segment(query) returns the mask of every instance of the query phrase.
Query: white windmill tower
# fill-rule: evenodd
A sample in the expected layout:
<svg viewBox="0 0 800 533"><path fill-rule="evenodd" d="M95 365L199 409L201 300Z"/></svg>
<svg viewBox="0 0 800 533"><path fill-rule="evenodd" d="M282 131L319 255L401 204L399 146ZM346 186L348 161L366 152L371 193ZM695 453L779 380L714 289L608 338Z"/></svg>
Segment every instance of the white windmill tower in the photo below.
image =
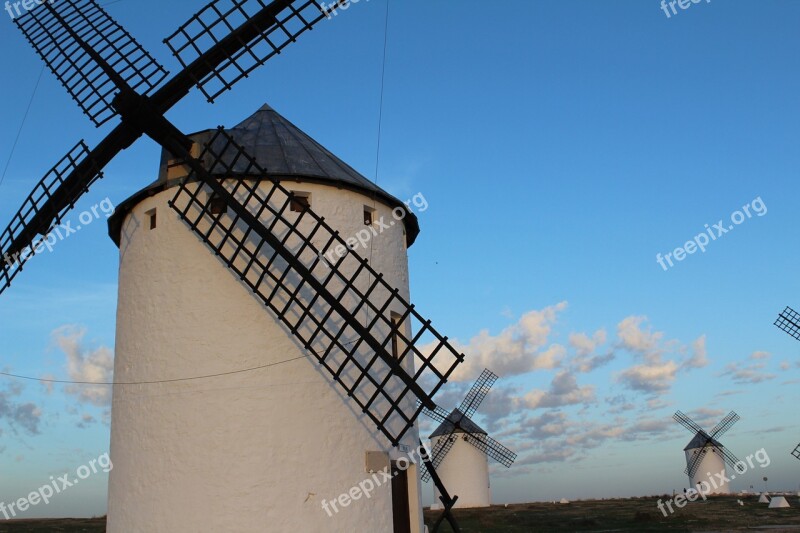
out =
<svg viewBox="0 0 800 533"><path fill-rule="evenodd" d="M488 461L490 457L509 468L514 461L516 454L492 438L478 425L471 419L497 379L496 375L485 369L458 408L449 413L440 407L434 411L422 410L425 414L441 423L430 436L432 447L433 463L443 482L457 497L456 508L469 508L486 507L491 505L491 492ZM435 501L440 501L441 493L434 487ZM426 482L429 478L426 471L422 479ZM435 504L434 509L442 506Z"/></svg>
<svg viewBox="0 0 800 533"><path fill-rule="evenodd" d="M727 477L726 470L726 463L735 470L739 460L716 439L729 430L740 418L733 410L708 433L681 411L677 411L672 417L695 435L684 449L687 465L685 472L689 477L690 486L694 489L709 494L727 494L731 492L727 479L735 479L735 474ZM722 480L715 474L722 474Z"/></svg>
<svg viewBox="0 0 800 533"><path fill-rule="evenodd" d="M115 378L112 413L108 532L283 531L423 531L418 468L405 459L420 443L416 420L423 408L437 410L433 397L464 358L409 302L407 251L418 234L417 220L405 204L376 186L267 106L235 128L185 135L164 116L196 86L211 102L326 17L316 0L214 0L165 41L184 68L166 82L167 72L93 0L65 0L36 7L14 21L80 107L98 127L115 118L121 121L92 151L82 141L37 184L0 239L0 257L17 256L39 243L101 176L104 166L145 134L164 148L158 180L121 204L109 223L110 234L120 249ZM19 262L0 265L0 292L8 288L32 254L23 254ZM451 499L428 457L421 458L442 493L446 518L456 531ZM416 345L425 338L425 353Z"/></svg>

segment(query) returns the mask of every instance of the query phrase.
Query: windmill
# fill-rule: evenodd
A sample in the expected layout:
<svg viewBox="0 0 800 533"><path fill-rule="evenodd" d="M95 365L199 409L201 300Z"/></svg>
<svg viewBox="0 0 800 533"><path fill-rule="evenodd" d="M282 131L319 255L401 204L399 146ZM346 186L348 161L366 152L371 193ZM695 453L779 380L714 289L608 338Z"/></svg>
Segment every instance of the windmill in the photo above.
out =
<svg viewBox="0 0 800 533"><path fill-rule="evenodd" d="M120 246L120 280L115 369L117 381L138 382L148 378L180 377L197 368L239 369L248 361L283 365L281 374L238 374L225 389L180 387L149 396L118 387L113 392L111 451L115 466L109 482L109 531L257 530L267 524L278 530L374 530L417 531L422 529L418 475L402 475L400 461L419 441L416 421L423 408L438 412L433 398L464 358L408 301L406 245L412 244L419 227L405 204L378 188L299 131L287 139L281 130L270 137L320 154L320 175L294 169L314 154L274 153L285 146L262 145L249 128L219 129L186 136L164 116L196 86L211 103L327 16L317 0L214 0L164 41L183 68L173 77L93 0L61 0L40 5L13 21L81 109L98 128L117 118L120 123L92 150L81 140L35 187L0 238L0 293L7 289L51 231L99 178L109 161L145 134L163 147L160 180L123 203L110 223L111 236ZM370 202L378 212L401 219L370 261L356 251L343 215ZM314 505L317 494L334 496L362 480L391 468L391 495L375 493L357 505L344 493L334 517ZM422 459L438 490L444 509L442 516L458 532L451 510L458 497L449 495L427 454ZM290 130L292 125L264 107L259 119ZM291 363L308 356L318 365ZM356 212L362 230L366 218Z"/></svg>
<svg viewBox="0 0 800 533"><path fill-rule="evenodd" d="M779 315L774 324L774 325L796 339L800 341L800 314L790 307L787 306ZM798 444L796 448L792 451L792 454L795 458L800 459L800 444Z"/></svg>
<svg viewBox="0 0 800 533"><path fill-rule="evenodd" d="M738 459L716 439L725 433L740 419L739 415L732 411L708 433L681 411L677 411L673 416L675 420L689 430L694 436L684 449L687 465L685 472L690 478L690 486L705 493L726 494L731 493L727 481L713 481L713 487L710 481L717 479L713 475L726 472L726 463L738 472L737 467ZM728 479L736 479L733 473ZM704 484L706 488L700 489Z"/></svg>
<svg viewBox="0 0 800 533"><path fill-rule="evenodd" d="M460 405L449 413L439 406L433 410L423 409L423 413L441 423L431 435L433 464L445 484L452 488L456 487L459 498L457 507L461 508L490 506L491 501L488 465L488 459L491 458L507 467L512 465L517 455L492 438L471 419L498 378L494 373L485 368ZM431 477L426 472L421 479L427 482Z"/></svg>

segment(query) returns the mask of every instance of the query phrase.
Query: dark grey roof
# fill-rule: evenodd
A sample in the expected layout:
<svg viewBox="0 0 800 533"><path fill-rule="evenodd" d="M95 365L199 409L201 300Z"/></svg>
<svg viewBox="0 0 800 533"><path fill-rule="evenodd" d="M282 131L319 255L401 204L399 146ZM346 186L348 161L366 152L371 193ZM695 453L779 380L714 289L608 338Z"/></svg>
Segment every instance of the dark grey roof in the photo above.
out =
<svg viewBox="0 0 800 533"><path fill-rule="evenodd" d="M337 157L265 103L256 113L233 128L226 131L263 167L272 175L301 177L306 178L315 177L340 183L352 185L358 188L383 194L388 194Z"/></svg>
<svg viewBox="0 0 800 533"><path fill-rule="evenodd" d="M700 448L704 447L706 444L710 444L715 447L722 448L723 446L720 442L712 438L709 442L707 437L698 432L695 436L687 445L684 449L684 451Z"/></svg>
<svg viewBox="0 0 800 533"><path fill-rule="evenodd" d="M486 431L464 415L460 410L456 408L450 413L445 421L431 434L429 438L433 438L444 435L448 435L453 432L454 428L456 433L464 433L488 435ZM456 429L456 423L458 426Z"/></svg>
<svg viewBox="0 0 800 533"><path fill-rule="evenodd" d="M359 173L266 104L254 114L233 128L224 130L267 172L267 176L272 178L297 180L331 185L360 192L375 197L391 207L399 207L407 211L404 219L408 246L412 245L419 233L418 219L402 202ZM162 150L162 161L158 180L120 204L109 221L109 232L113 240L119 245L119 233L123 219L133 206L145 198L175 185L167 180L168 162L174 158L167 152ZM216 130L205 130L189 136L196 142L208 142ZM232 165L233 177L247 170L247 164L243 159Z"/></svg>

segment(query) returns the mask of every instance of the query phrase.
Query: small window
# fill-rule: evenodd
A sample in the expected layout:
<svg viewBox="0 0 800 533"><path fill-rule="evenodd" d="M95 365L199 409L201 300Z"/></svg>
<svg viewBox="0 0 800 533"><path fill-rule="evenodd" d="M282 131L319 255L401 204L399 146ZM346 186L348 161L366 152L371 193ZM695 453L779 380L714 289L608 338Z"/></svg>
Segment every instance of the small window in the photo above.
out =
<svg viewBox="0 0 800 533"><path fill-rule="evenodd" d="M310 208L311 203L310 194L301 192L292 191L292 197L290 203L290 208L292 212L304 212Z"/></svg>
<svg viewBox="0 0 800 533"><path fill-rule="evenodd" d="M373 225L374 221L374 217L375 209L368 206L364 206L364 223L367 227Z"/></svg>
<svg viewBox="0 0 800 533"><path fill-rule="evenodd" d="M227 213L227 209L228 207L224 199L215 195L209 201L209 212L213 215L218 216Z"/></svg>
<svg viewBox="0 0 800 533"><path fill-rule="evenodd" d="M156 229L157 225L157 214L156 209L153 209L145 213L148 218L149 222L149 229L152 230Z"/></svg>

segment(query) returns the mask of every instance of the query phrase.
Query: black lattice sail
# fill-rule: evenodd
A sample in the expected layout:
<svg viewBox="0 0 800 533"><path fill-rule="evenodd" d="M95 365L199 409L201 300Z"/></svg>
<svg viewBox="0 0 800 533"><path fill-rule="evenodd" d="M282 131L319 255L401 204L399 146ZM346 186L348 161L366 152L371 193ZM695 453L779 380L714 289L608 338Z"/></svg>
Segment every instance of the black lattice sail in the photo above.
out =
<svg viewBox="0 0 800 533"><path fill-rule="evenodd" d="M306 0L298 2L285 1L268 3L264 0L217 0L204 8L164 41L185 68L196 62L205 63L210 67L207 74L194 80L201 92L212 102L235 84L276 55L314 25L325 17L322 7L316 0ZM219 47L219 53L210 55L209 50L214 46Z"/></svg>
<svg viewBox="0 0 800 533"><path fill-rule="evenodd" d="M9 287L11 282L22 269L24 264L49 244L47 237L53 229L53 224L58 224L67 210L72 207L70 202L58 212L45 212L46 206L52 205L51 200L54 194L62 194L67 191L69 197L74 197L74 193L64 186L65 177L71 174L80 174L84 176L81 187L88 186L101 177L100 169L91 158L87 145L81 140L75 147L54 166L34 188L12 219L9 225L0 236L0 247L3 251L2 266L0 266L0 292ZM21 248L15 247L14 242L29 241L30 245Z"/></svg>
<svg viewBox="0 0 800 533"><path fill-rule="evenodd" d="M36 51L88 117L99 127L117 114L112 105L112 100L119 90L118 80L112 78L96 59L100 58L109 65L126 84L143 94L148 94L168 75L167 71L153 59L131 35L108 15L94 0L59 0L55 2L47 2L16 19L15 22Z"/></svg>
<svg viewBox="0 0 800 533"><path fill-rule="evenodd" d="M795 457L796 459L800 460L800 445L799 443L793 451L792 451L791 455Z"/></svg>
<svg viewBox="0 0 800 533"><path fill-rule="evenodd" d="M732 411L708 433L684 413L678 411L672 416L676 421L695 435L691 442L686 446L685 450L693 451L693 455L687 462L687 466L684 473L691 477L695 475L706 454L710 452L719 454L728 465L735 469L739 460L716 439L725 433L740 419L739 415Z"/></svg>
<svg viewBox="0 0 800 533"><path fill-rule="evenodd" d="M787 306L779 315L774 325L796 339L800 341L800 314L790 307Z"/></svg>

